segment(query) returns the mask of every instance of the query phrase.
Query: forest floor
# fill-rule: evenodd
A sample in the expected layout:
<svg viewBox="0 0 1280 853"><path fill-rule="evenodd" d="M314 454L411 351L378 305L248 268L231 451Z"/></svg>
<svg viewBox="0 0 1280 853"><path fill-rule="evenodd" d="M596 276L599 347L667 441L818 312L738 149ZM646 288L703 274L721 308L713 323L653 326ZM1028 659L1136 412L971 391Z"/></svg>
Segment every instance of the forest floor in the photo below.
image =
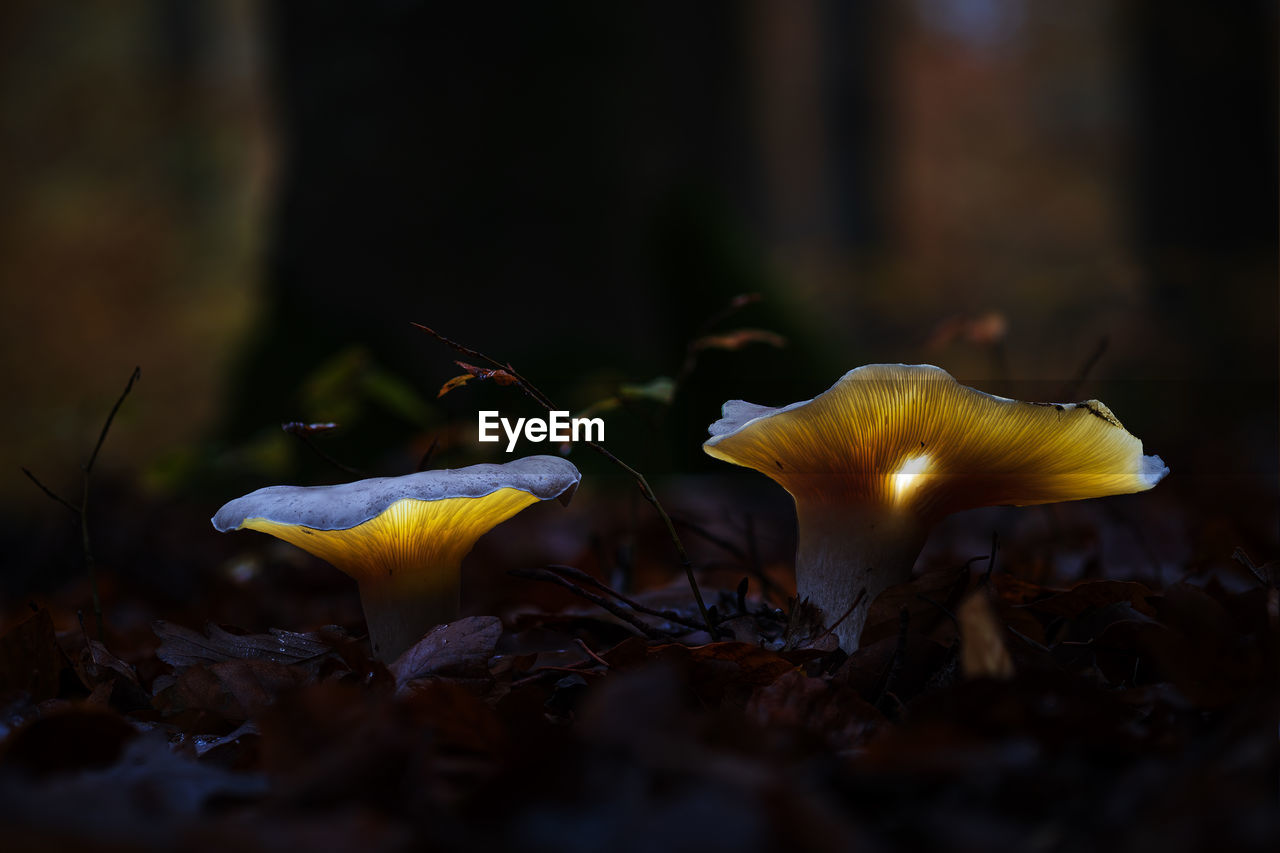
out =
<svg viewBox="0 0 1280 853"><path fill-rule="evenodd" d="M542 564L547 543L518 523L490 534L465 565L485 586L467 597L470 616L435 630L390 667L370 659L354 587L331 569L258 534L213 535L200 514L131 504L118 512L170 532L139 540L127 559L99 555L106 631L98 638L84 577L7 604L0 641L0 846L5 849L366 850L694 851L981 850L1274 850L1280 829L1277 675L1280 664L1280 570L1243 552L1186 556L1170 577L1137 580L1103 527L1128 523L1107 515L1062 515L1049 530L1013 526L985 553L966 553L954 526L940 532L914 581L880 596L858 651L848 656L792 602L786 517L765 520L763 550L713 518L684 516L704 596L719 626L712 640L657 522L640 521L620 548L614 518L636 518L629 511L573 515L581 566L605 586ZM607 600L623 619L584 598L584 590ZM541 579L506 574L532 568Z"/></svg>

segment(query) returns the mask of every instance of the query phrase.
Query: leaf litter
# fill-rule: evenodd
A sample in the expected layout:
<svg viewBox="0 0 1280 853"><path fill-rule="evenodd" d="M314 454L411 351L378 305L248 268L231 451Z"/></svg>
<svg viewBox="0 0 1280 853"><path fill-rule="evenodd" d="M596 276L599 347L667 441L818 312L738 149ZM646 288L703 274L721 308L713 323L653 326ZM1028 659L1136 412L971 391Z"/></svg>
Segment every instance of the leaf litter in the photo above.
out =
<svg viewBox="0 0 1280 853"><path fill-rule="evenodd" d="M1088 580L1060 589L970 564L925 573L877 600L863 647L845 656L800 605L789 616L739 589L707 590L733 638L710 641L690 603L672 610L672 593L621 592L560 569L664 635L647 636L586 600L558 611L527 609L509 619L475 615L435 628L388 667L371 660L360 637L339 629L252 632L211 622L202 631L157 618L151 646L106 645L76 630L58 634L52 611L39 608L0 636L5 735L0 747L0 823L7 838L163 848L198 837L226 844L297 843L330 826L337 849L367 837L371 849L648 849L829 850L868 847L1118 849L1160 841L1165 850L1260 849L1275 836L1277 634L1272 587L1228 588L1214 579L1159 588L1133 581Z"/></svg>
<svg viewBox="0 0 1280 853"><path fill-rule="evenodd" d="M1018 561L1019 539L1001 544L1015 557L941 561L873 602L860 648L846 655L808 602L787 600L785 559L712 533L710 518L680 518L680 525L705 536L716 555L700 563L705 602L696 600L668 556L670 541L629 556L628 575L663 583L619 584L615 566L585 551L579 565L493 565L484 572L527 591L527 605L511 612L466 617L435 628L388 666L370 658L359 623L304 631L235 625L246 589L211 584L214 600L197 616L160 595L109 586L108 612L136 614L101 637L89 637L65 597L7 615L0 636L0 848L259 849L662 851L989 850L1275 849L1279 841L1280 593L1275 560L1256 564L1242 549L1211 571L1191 567L1176 583L1102 577L1126 568L1086 559L1087 576L1060 583L1038 563ZM268 571L254 588L291 629L320 623L334 593L274 587ZM785 343L766 331L743 329L697 337L677 378L683 382L701 350ZM529 389L514 369L457 362L466 373L447 382L441 395L474 380ZM641 543L664 538L653 519L628 532ZM678 380L664 380L643 393L669 403ZM1054 543L1038 540L1021 552L1040 554Z"/></svg>

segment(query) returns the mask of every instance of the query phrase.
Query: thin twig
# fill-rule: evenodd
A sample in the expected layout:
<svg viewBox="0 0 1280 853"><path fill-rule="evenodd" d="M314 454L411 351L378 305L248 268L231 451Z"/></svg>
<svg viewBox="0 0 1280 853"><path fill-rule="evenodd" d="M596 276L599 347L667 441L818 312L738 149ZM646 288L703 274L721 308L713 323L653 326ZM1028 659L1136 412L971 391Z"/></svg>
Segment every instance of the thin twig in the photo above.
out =
<svg viewBox="0 0 1280 853"><path fill-rule="evenodd" d="M1064 389L1060 399L1064 401L1074 400L1083 386L1091 372L1106 352L1109 346L1109 337L1103 334L1094 349L1078 369L1075 377Z"/></svg>
<svg viewBox="0 0 1280 853"><path fill-rule="evenodd" d="M96 562L92 550L88 519L90 471L88 466L84 471L81 507L79 515L83 556L90 583L92 604L95 618L97 638L100 642L104 642L104 621L101 604L96 568Z"/></svg>
<svg viewBox="0 0 1280 853"><path fill-rule="evenodd" d="M1246 568L1263 588L1267 588L1270 586L1250 557L1247 554L1241 547L1237 546L1234 550L1231 558Z"/></svg>
<svg viewBox="0 0 1280 853"><path fill-rule="evenodd" d="M359 476L362 472L357 469L350 467L332 457L311 440L305 425L299 422L290 422L281 425L283 431L298 438L302 443L327 463L350 475Z"/></svg>
<svg viewBox="0 0 1280 853"><path fill-rule="evenodd" d="M623 462L596 442L588 441L586 444L632 476L640 489L642 495L658 514L666 527L668 535L676 549L679 561L685 572L705 627L713 640L717 638L717 629L706 607L694 574L691 560L687 553L670 517L661 504L644 476Z"/></svg>
<svg viewBox="0 0 1280 853"><path fill-rule="evenodd" d="M821 640L835 631L843 621L847 619L867 594L867 590L864 586L859 592L854 601L838 620L810 641L810 646L814 645Z"/></svg>
<svg viewBox="0 0 1280 853"><path fill-rule="evenodd" d="M27 468L24 466L20 468L26 476L51 499L62 505L78 516L81 512L80 508L72 504L54 492L46 486Z"/></svg>
<svg viewBox="0 0 1280 853"><path fill-rule="evenodd" d="M91 455L83 468L84 473L80 517L83 554L91 586L92 601L99 643L105 641L104 622L96 569L96 561L92 552L88 516L90 481L90 475L116 414L135 383L140 377L140 366L135 366L124 389L107 416Z"/></svg>
<svg viewBox="0 0 1280 853"><path fill-rule="evenodd" d="M446 345L470 357L483 360L499 369L504 370L517 380L517 384L525 394L545 408L552 411L555 407L544 395L515 370L511 364L501 362L479 351L466 346L422 324L411 322L412 325L427 333Z"/></svg>
<svg viewBox="0 0 1280 853"><path fill-rule="evenodd" d="M709 317L695 333L695 340L707 334L722 322L746 306L760 302L764 298L758 293L747 293L737 295L730 300L721 310Z"/></svg>
<svg viewBox="0 0 1280 853"><path fill-rule="evenodd" d="M650 608L635 601L587 573L575 567L561 564L547 565L547 569L566 576L581 584L587 584L611 596L637 612L676 623L693 630L702 630L704 626L673 611Z"/></svg>
<svg viewBox="0 0 1280 853"><path fill-rule="evenodd" d="M986 585L990 581L995 565L996 556L998 549L998 532L993 529L992 534L990 553L987 568L981 581L979 586Z"/></svg>
<svg viewBox="0 0 1280 853"><path fill-rule="evenodd" d="M426 471L430 461L438 447L439 443L439 437L437 434L433 439L430 445L420 459L415 470L418 472Z"/></svg>
<svg viewBox="0 0 1280 853"><path fill-rule="evenodd" d="M611 665L590 648L581 638L576 638L575 643L592 659L606 668L610 669Z"/></svg>
<svg viewBox="0 0 1280 853"><path fill-rule="evenodd" d="M558 574L544 569L515 569L507 571L510 575L527 579L547 581L558 585L606 610L625 622L647 638L657 640L671 640L671 635L649 625L609 600L580 587Z"/></svg>
<svg viewBox="0 0 1280 853"><path fill-rule="evenodd" d="M1051 649L1036 641L1029 637L1012 626L1006 624L1005 629L1032 647L1044 653L1051 654Z"/></svg>
<svg viewBox="0 0 1280 853"><path fill-rule="evenodd" d="M140 366L135 366L123 391L110 411L102 428L96 444L83 470L86 475L90 473L116 414L135 383L140 377Z"/></svg>
<svg viewBox="0 0 1280 853"><path fill-rule="evenodd" d="M93 555L88 520L90 476L117 412L141 375L139 366L135 366L124 389L109 412L88 460L82 467L82 499L78 507L58 495L48 488L28 468L22 468L25 475L49 497L76 514L80 523L82 554L89 580L98 642L104 642L104 622L96 570L96 562Z"/></svg>
<svg viewBox="0 0 1280 853"><path fill-rule="evenodd" d="M717 631L702 597L694 574L692 564L672 521L643 475L625 463L597 442L585 441L583 443L629 474L635 481L645 499L660 516L675 547L681 565L684 569L705 627L714 640L717 636ZM481 352L455 341L424 325L415 322L410 324L435 337L439 341L472 358L480 359L510 374L524 393L548 411L557 410L548 397L524 377L509 363L503 363Z"/></svg>
<svg viewBox="0 0 1280 853"><path fill-rule="evenodd" d="M682 386L694 369L701 352L697 343L719 324L743 308L761 300L761 294L748 293L735 296L724 308L707 318L694 334L687 345L683 361L673 380L673 385L677 388Z"/></svg>
<svg viewBox="0 0 1280 853"><path fill-rule="evenodd" d="M927 596L917 593L916 598L926 603L931 605L949 618L958 631L960 627L957 616L948 608L939 602Z"/></svg>
<svg viewBox="0 0 1280 853"><path fill-rule="evenodd" d="M786 600L785 590L768 575L760 558L758 538L756 534L755 519L753 513L747 512L744 516L744 535L747 545L748 560L747 565L752 574L758 581L762 588L762 596L767 598L772 596L776 600Z"/></svg>
<svg viewBox="0 0 1280 853"><path fill-rule="evenodd" d="M721 548L745 565L750 575L758 581L762 588L762 593L767 599L771 594L784 599L782 588L764 572L760 559L754 529L753 516L748 512L744 517L745 530L743 534L748 544L745 550L727 539L711 532L701 525L682 517L673 517L673 522L699 537Z"/></svg>
<svg viewBox="0 0 1280 853"><path fill-rule="evenodd" d="M713 533L695 522L680 516L673 516L672 520L678 526L686 529L698 537L719 547L744 564L748 562L748 555L744 550L725 538Z"/></svg>
<svg viewBox="0 0 1280 853"><path fill-rule="evenodd" d="M555 665L542 666L530 671L525 677L513 681L511 685L514 689L540 680L543 675L550 673L564 673L576 675L598 677L606 674L591 669L581 668L590 663L594 665L594 661L583 661L578 664L561 666Z"/></svg>

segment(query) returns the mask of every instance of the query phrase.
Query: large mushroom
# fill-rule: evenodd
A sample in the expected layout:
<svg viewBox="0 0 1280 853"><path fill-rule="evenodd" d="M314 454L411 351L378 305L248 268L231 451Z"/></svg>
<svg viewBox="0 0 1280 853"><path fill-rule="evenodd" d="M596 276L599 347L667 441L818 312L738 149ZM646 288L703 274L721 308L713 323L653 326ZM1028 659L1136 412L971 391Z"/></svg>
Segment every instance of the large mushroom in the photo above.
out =
<svg viewBox="0 0 1280 853"><path fill-rule="evenodd" d="M887 587L907 581L931 525L958 510L995 505L1033 505L1150 490L1169 470L1158 456L1144 456L1141 441L1126 431L1109 409L1097 400L1061 404L1027 403L995 396L959 384L948 372L931 365L880 365L855 368L814 399L772 409L738 400L727 402L703 447L713 457L762 472L782 485L794 498L798 522L797 594L820 608L828 625L839 621L836 633L845 651L855 650L872 600Z"/></svg>
<svg viewBox="0 0 1280 853"><path fill-rule="evenodd" d="M211 521L217 530L251 529L274 535L327 561L357 580L374 656L387 663L394 660L435 625L455 619L459 613L460 563L482 534L535 502L556 499L567 505L580 480L580 473L568 459L534 455L504 464L478 464L463 468L433 470L397 477L367 479L339 485L306 487L276 486L263 488L224 504Z"/></svg>

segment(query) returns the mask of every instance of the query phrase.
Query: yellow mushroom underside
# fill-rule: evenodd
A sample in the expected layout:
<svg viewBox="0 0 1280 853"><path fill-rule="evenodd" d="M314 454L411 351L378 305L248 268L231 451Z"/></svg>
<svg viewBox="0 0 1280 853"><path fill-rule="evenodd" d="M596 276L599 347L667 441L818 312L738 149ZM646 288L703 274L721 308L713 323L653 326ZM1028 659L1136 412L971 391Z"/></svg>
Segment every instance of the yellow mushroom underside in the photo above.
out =
<svg viewBox="0 0 1280 853"><path fill-rule="evenodd" d="M1069 405L1027 403L995 397L962 385L943 371L907 366L887 366L846 378L809 403L760 418L704 447L711 456L769 474L801 502L864 502L901 506L929 518L968 508L991 505L1029 505L1141 491L1152 485L1142 477L1142 443L1123 428L1111 411L1098 401Z"/></svg>
<svg viewBox="0 0 1280 853"><path fill-rule="evenodd" d="M522 489L504 488L480 497L458 497L429 501L406 498L395 502L377 516L349 529L320 530L300 525L275 522L262 518L248 518L239 526L267 533L297 546L325 560L361 582L382 578L395 583L397 587L425 590L433 587L450 588L456 585L458 566L477 540L489 530L540 499Z"/></svg>

